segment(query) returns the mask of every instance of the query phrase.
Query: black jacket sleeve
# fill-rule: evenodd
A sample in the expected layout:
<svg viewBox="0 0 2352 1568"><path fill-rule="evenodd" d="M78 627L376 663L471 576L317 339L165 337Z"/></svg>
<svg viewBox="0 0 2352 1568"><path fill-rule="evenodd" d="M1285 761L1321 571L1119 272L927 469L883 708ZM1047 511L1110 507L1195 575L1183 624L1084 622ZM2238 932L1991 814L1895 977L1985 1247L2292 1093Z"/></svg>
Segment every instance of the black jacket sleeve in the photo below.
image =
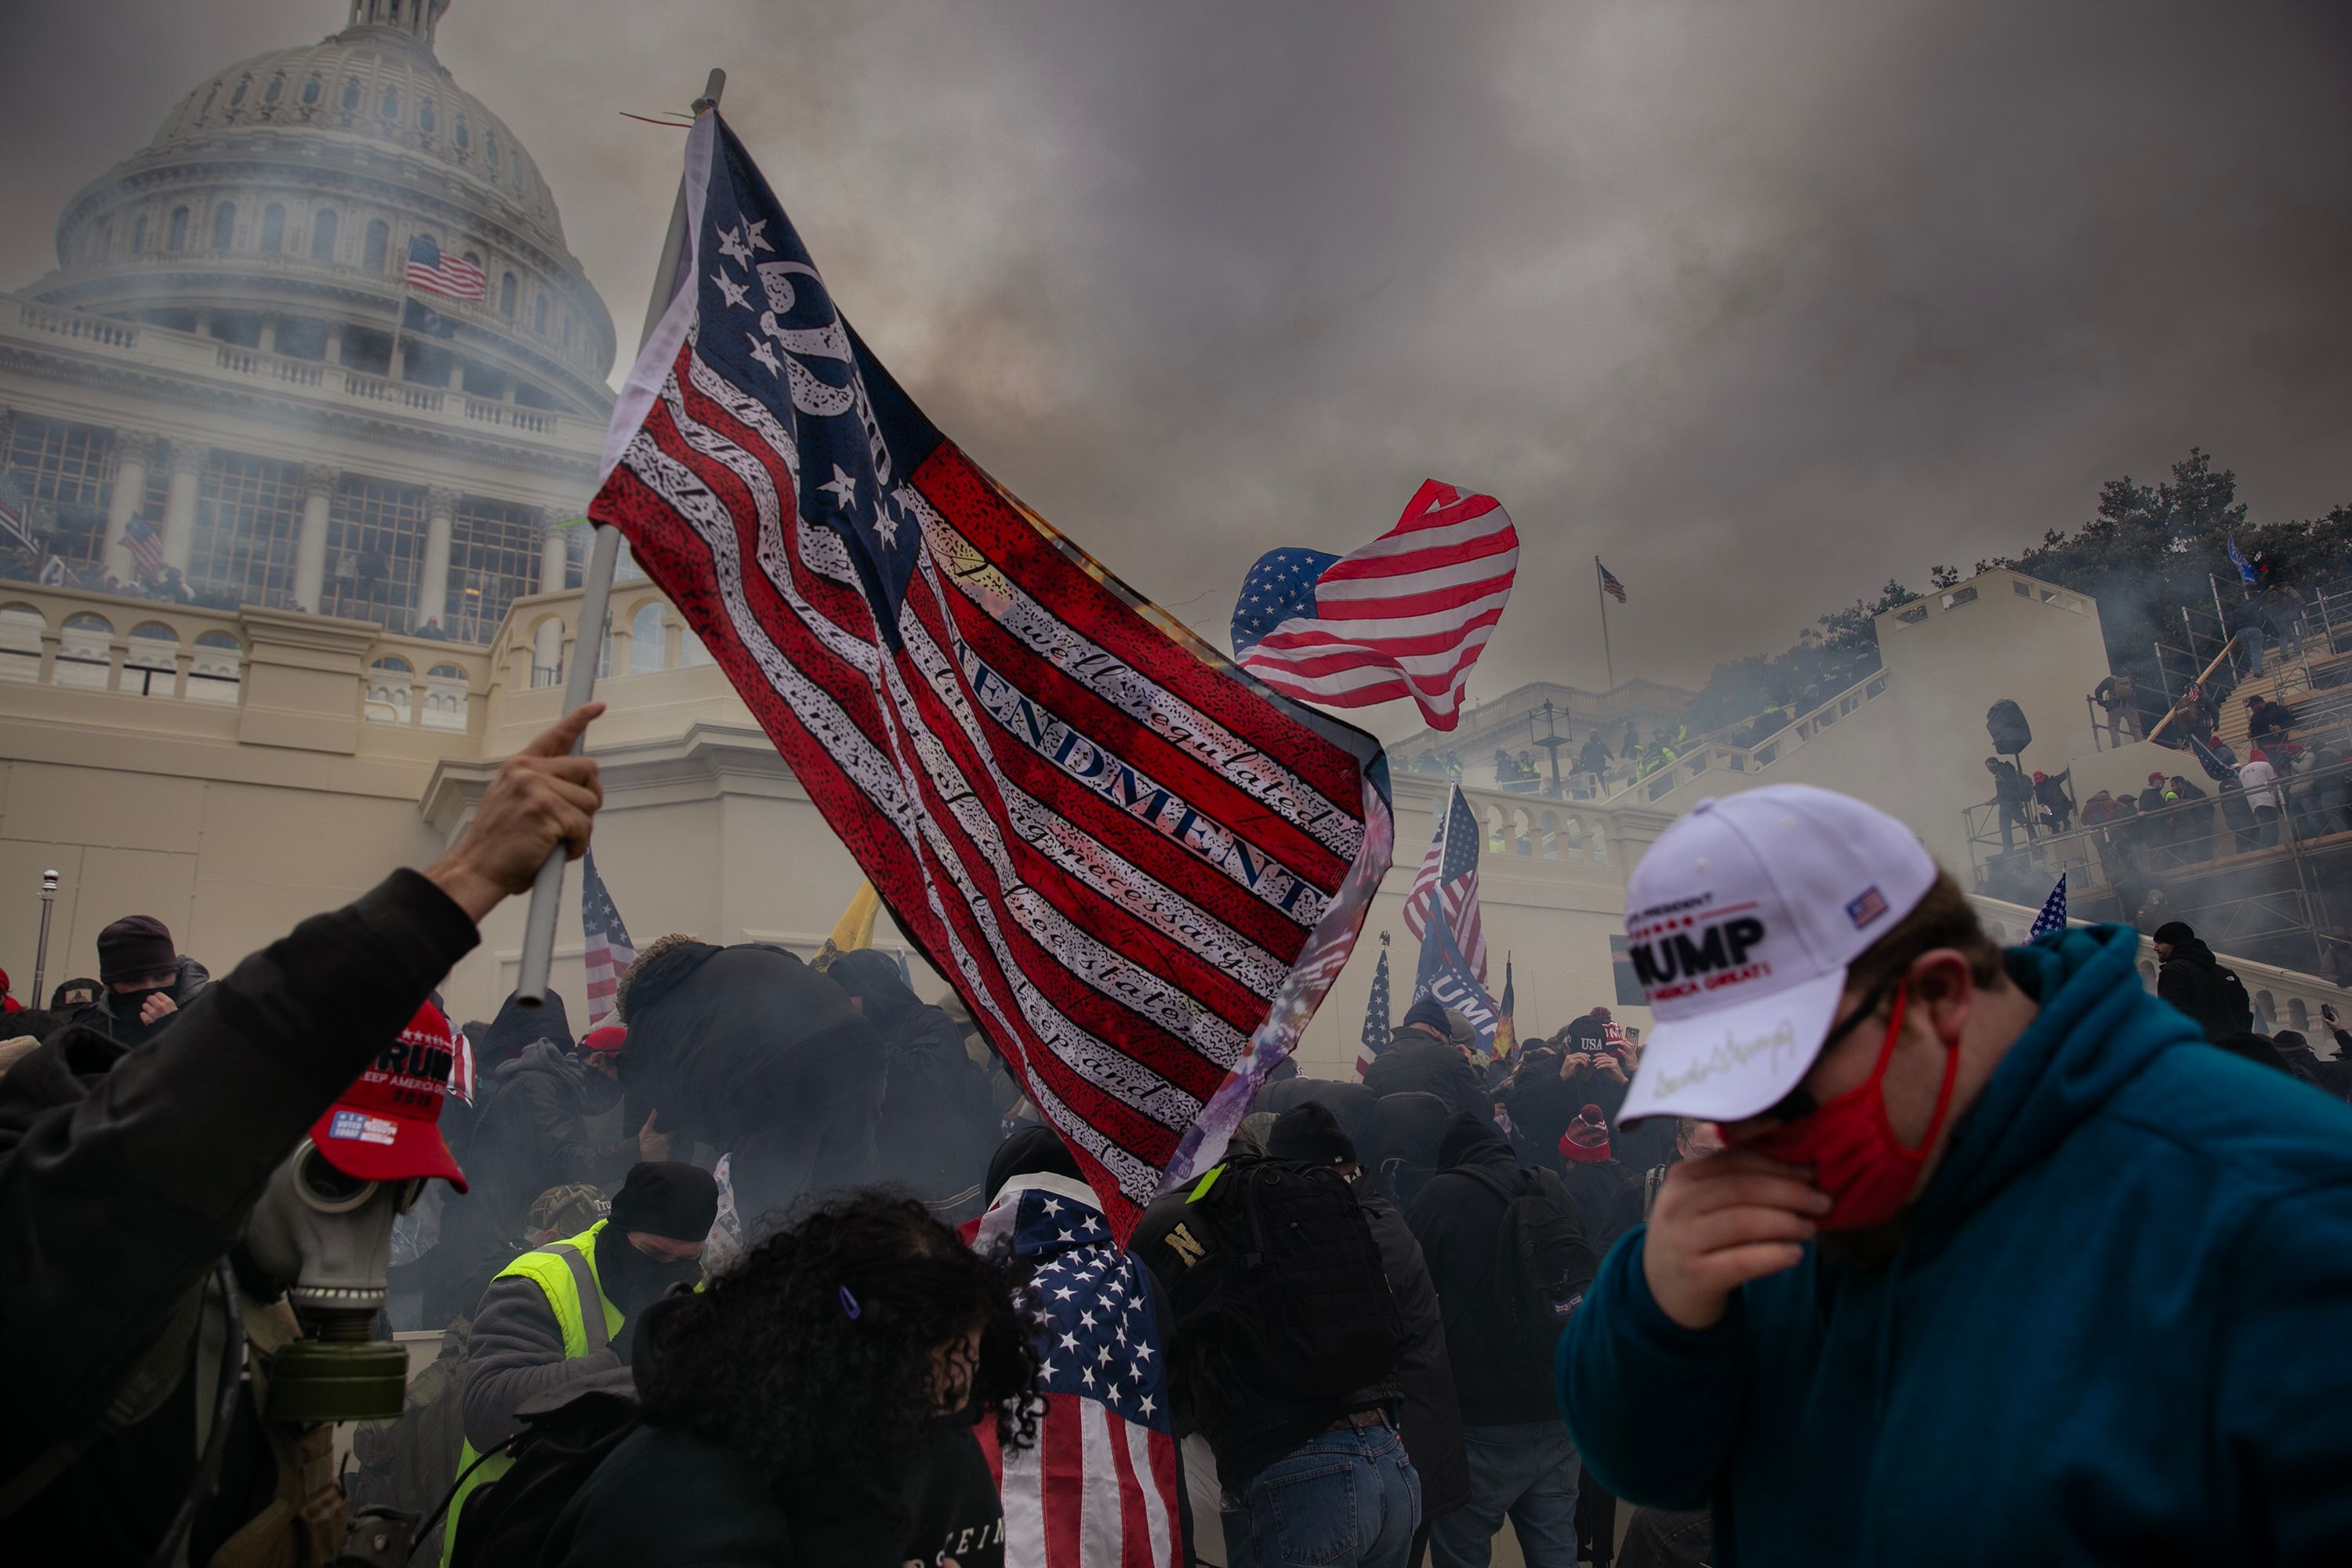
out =
<svg viewBox="0 0 2352 1568"><path fill-rule="evenodd" d="M13 1424L0 1438L0 1462L10 1471L103 1404L177 1304L237 1237L270 1175L327 1108L397 1033L478 935L467 914L419 872L401 869L349 907L310 918L199 994L164 1031L79 1093L26 1115L15 1080L31 1059L0 1080L0 1121L16 1139L0 1160L0 1337L39 1352L19 1359L14 1393L23 1409L48 1412L48 1420ZM69 1033L43 1047L56 1053Z"/></svg>

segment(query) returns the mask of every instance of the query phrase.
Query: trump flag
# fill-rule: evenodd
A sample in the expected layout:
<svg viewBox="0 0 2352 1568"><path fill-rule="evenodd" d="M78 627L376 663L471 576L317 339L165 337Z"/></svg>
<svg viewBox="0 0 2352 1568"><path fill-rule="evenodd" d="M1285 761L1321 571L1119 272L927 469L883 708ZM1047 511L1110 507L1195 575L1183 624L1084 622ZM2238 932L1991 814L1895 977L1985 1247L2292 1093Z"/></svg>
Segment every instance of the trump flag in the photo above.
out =
<svg viewBox="0 0 2352 1568"><path fill-rule="evenodd" d="M840 313L802 241L733 132L711 110L688 132L684 195L688 227L671 300L633 368L614 417L591 519L617 528L709 649L913 943L951 984L1076 1156L1122 1237L1154 1194L1215 1159L1269 1068L1286 1056L1345 961L1390 855L1392 826L1379 742L1355 729L1265 691L1044 521L934 427Z"/></svg>

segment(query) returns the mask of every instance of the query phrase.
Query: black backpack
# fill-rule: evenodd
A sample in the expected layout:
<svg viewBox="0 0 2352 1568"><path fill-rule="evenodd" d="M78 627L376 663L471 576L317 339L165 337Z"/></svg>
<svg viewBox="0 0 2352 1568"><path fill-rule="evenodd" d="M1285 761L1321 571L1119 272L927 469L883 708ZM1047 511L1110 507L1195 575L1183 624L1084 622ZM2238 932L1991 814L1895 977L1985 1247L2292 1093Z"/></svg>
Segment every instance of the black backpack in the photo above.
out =
<svg viewBox="0 0 2352 1568"><path fill-rule="evenodd" d="M612 1385L588 1387L584 1392L552 1391L522 1405L523 1432L507 1446L514 1459L509 1469L467 1496L461 1517L450 1525L457 1531L451 1568L490 1568L542 1562L560 1513L606 1457L642 1425L639 1405L616 1382Z"/></svg>
<svg viewBox="0 0 2352 1568"><path fill-rule="evenodd" d="M1517 1344L1528 1359L1549 1368L1559 1334L1596 1274L1599 1264L1573 1204L1564 1192L1548 1189L1538 1171L1521 1165L1510 1183L1484 1167L1465 1164L1452 1171L1480 1184L1504 1201L1496 1233L1493 1286Z"/></svg>
<svg viewBox="0 0 2352 1568"><path fill-rule="evenodd" d="M1169 1281L1180 1342L1189 1336L1204 1352L1196 1364L1213 1367L1219 1403L1276 1399L1306 1404L1341 1399L1390 1377L1408 1343L1408 1331L1384 1275L1377 1243L1351 1187L1332 1167L1244 1156L1213 1169L1193 1190L1170 1241L1188 1265Z"/></svg>
<svg viewBox="0 0 2352 1568"><path fill-rule="evenodd" d="M2217 1017L2224 1033L2251 1032L2255 1026L2252 1002L2241 979L2234 971L2216 962L2212 992Z"/></svg>

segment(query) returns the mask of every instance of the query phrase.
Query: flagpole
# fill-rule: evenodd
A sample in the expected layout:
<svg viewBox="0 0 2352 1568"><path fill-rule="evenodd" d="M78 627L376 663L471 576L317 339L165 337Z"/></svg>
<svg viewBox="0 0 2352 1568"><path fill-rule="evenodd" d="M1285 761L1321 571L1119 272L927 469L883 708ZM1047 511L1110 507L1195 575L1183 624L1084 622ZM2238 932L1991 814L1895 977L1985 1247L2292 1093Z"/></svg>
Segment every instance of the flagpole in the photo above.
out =
<svg viewBox="0 0 2352 1568"><path fill-rule="evenodd" d="M1602 586L1602 566L1596 553L1594 559L1596 573L1596 596L1600 608L1600 616L1604 644L1604 658L1608 673L1608 689L1613 692L1616 687L1613 671L1613 654L1611 649L1606 610L1607 595Z"/></svg>
<svg viewBox="0 0 2352 1568"><path fill-rule="evenodd" d="M570 712L592 700L620 542L618 532L606 525L595 525L562 711ZM545 1004L566 859L566 848L559 844L541 866L532 888L518 967L515 1001L528 1007ZM687 204L682 180L674 204L640 341L641 351L676 294L678 267L686 247ZM702 95L693 105L696 115L717 107L726 79L724 68L711 68ZM575 752L584 748L584 737L573 744Z"/></svg>

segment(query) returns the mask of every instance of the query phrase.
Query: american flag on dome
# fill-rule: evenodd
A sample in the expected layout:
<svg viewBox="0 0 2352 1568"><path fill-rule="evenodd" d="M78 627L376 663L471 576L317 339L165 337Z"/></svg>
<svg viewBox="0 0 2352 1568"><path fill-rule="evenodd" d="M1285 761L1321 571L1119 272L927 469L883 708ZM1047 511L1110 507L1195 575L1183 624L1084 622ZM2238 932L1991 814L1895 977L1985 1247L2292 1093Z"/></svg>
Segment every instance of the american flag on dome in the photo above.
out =
<svg viewBox="0 0 2352 1568"><path fill-rule="evenodd" d="M1292 697L1349 709L1411 696L1433 729L1454 729L1471 669L1500 618L1515 575L1518 540L1509 517L1496 500L1430 479L1422 485L1393 530L1346 558L1304 548L1277 549L1261 557L1245 578L1230 627L1237 663L1274 689Z"/></svg>
<svg viewBox="0 0 2352 1568"><path fill-rule="evenodd" d="M1148 1271L1115 1242L1091 1193L1066 1177L1042 1173L1010 1181L981 1220L973 1245L984 1251L1009 1243L1013 1255L1033 1264L1031 1319L1037 1331L1044 1405L1037 1446L1008 1458L997 1444L993 1422L975 1427L1003 1500L1005 1568L1172 1568L1191 1561L1184 1549L1185 1510L1158 1303Z"/></svg>
<svg viewBox="0 0 2352 1568"><path fill-rule="evenodd" d="M2065 872L2060 877L2031 926L2027 939L2031 942L2049 934L2064 931L2068 925Z"/></svg>
<svg viewBox="0 0 2352 1568"><path fill-rule="evenodd" d="M160 574L164 565L162 535L142 517L134 513L125 524L121 542L131 556L139 574L152 577Z"/></svg>
<svg viewBox="0 0 2352 1568"><path fill-rule="evenodd" d="M1452 786L1444 809L1438 814L1433 839L1404 904L1403 917L1408 929L1416 938L1425 938L1433 909L1451 929L1455 948L1475 979L1483 984L1487 974L1487 958L1479 904L1479 861L1481 828L1458 784Z"/></svg>
<svg viewBox="0 0 2352 1568"><path fill-rule="evenodd" d="M617 528L725 671L913 944L952 985L1088 1176L1122 1236L1155 1193L1213 1161L1345 963L1391 847L1385 763L1371 736L1265 692L1023 505L928 421L842 318L798 236L738 140L714 110L687 137L687 235L673 298L632 370L608 434L604 478L589 516Z"/></svg>
<svg viewBox="0 0 2352 1568"><path fill-rule="evenodd" d="M433 238L419 234L410 240L404 279L409 288L457 300L484 300L487 295L487 277L481 267L461 256L446 256Z"/></svg>
<svg viewBox="0 0 2352 1568"><path fill-rule="evenodd" d="M618 978L635 960L635 950L616 907L596 869L592 848L583 856L582 919L589 1025L593 1028L614 1010Z"/></svg>
<svg viewBox="0 0 2352 1568"><path fill-rule="evenodd" d="M1385 931L1381 934L1381 949L1361 1031L1356 1067L1357 1079L1360 1082L1375 1058L1387 1049L1393 1034L1391 1019L1391 1000L1389 959L1390 936Z"/></svg>

